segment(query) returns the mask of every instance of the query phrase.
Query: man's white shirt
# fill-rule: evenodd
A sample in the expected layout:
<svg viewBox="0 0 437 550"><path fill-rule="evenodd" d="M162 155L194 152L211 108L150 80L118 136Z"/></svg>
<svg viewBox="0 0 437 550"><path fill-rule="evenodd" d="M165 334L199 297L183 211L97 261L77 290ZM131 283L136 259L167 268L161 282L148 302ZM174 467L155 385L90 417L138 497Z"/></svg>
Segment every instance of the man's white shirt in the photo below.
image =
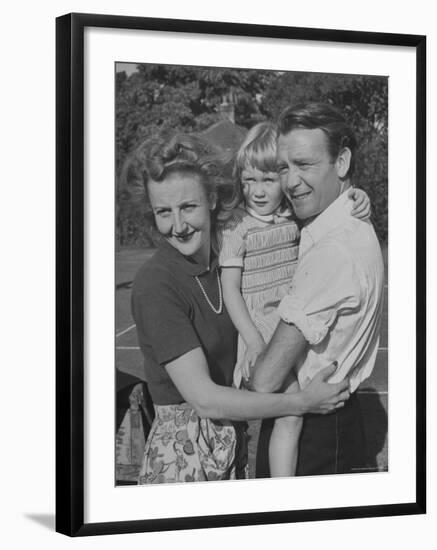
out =
<svg viewBox="0 0 437 550"><path fill-rule="evenodd" d="M337 360L339 366L330 381L337 382L349 375L351 392L355 390L361 382L370 376L374 366L378 349L383 296L384 268L380 246L371 223L351 216L352 204L346 191L302 230L298 264L289 294L282 299L276 312L285 322L294 324L301 332L309 344L306 356L296 370L301 388L306 386L321 369Z"/></svg>

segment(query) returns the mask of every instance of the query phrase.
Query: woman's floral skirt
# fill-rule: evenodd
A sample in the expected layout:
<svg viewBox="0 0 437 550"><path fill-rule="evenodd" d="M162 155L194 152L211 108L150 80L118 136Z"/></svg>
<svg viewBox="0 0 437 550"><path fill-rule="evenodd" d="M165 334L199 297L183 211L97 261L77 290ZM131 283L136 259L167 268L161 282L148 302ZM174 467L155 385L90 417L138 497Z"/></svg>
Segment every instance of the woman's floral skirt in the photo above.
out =
<svg viewBox="0 0 437 550"><path fill-rule="evenodd" d="M139 476L139 484L170 483L240 479L248 477L246 423L238 423L200 418L188 403L173 405L155 405L156 415L151 428L145 449L143 461Z"/></svg>

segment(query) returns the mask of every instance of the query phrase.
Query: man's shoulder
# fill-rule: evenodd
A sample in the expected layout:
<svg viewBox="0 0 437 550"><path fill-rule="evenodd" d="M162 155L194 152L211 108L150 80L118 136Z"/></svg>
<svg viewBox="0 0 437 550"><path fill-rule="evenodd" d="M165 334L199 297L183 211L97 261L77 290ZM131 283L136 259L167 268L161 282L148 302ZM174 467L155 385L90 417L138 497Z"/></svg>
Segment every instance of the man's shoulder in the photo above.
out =
<svg viewBox="0 0 437 550"><path fill-rule="evenodd" d="M340 270L348 265L353 267L354 271L359 272L381 272L383 265L381 247L371 222L363 221L351 217L344 225L334 229L318 242L314 248L314 254L321 267L328 263L333 269L335 265Z"/></svg>
<svg viewBox="0 0 437 550"><path fill-rule="evenodd" d="M325 235L320 241L320 246L325 247L335 247L353 255L356 250L362 248L370 248L381 249L373 226L370 220L361 220L352 216L348 216L342 223L334 227L329 231Z"/></svg>

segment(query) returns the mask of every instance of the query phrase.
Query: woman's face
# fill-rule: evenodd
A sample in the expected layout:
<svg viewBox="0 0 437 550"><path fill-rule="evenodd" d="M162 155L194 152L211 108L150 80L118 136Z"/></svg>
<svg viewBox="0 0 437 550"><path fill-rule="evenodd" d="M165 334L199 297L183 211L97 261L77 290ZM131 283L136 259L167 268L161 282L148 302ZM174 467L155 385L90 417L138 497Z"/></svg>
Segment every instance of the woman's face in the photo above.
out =
<svg viewBox="0 0 437 550"><path fill-rule="evenodd" d="M179 173L171 174L161 182L151 180L147 183L150 202L153 210L157 228L167 241L182 254L195 260L205 265L209 264L211 220L211 211L215 206L215 200L209 200L199 175Z"/></svg>

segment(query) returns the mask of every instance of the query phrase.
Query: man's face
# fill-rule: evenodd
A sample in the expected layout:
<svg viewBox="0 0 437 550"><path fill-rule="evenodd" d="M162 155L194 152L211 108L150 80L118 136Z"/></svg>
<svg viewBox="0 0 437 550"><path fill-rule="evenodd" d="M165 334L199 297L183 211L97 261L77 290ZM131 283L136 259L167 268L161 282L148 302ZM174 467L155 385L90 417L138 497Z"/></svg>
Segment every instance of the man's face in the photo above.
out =
<svg viewBox="0 0 437 550"><path fill-rule="evenodd" d="M328 149L327 138L321 129L295 129L285 135L280 135L278 139L278 170L283 191L292 204L295 213L298 218L304 220L316 216L327 208L342 193L344 185L339 176L339 168L337 159L331 159Z"/></svg>

